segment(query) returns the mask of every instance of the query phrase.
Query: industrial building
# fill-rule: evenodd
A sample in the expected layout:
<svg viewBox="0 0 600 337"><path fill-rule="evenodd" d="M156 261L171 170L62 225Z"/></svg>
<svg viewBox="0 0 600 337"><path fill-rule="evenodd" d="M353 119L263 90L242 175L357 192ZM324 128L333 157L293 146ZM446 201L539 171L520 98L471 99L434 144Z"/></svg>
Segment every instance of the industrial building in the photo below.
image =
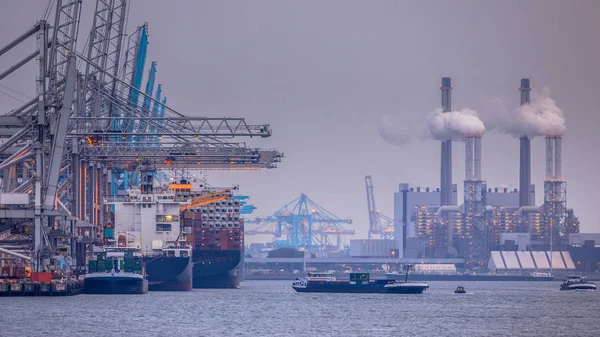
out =
<svg viewBox="0 0 600 337"><path fill-rule="evenodd" d="M515 275L529 275L536 271L543 272L551 272L556 275L559 274L565 275L575 271L576 267L568 251L491 251L487 267L492 272L499 273L503 273Z"/></svg>
<svg viewBox="0 0 600 337"><path fill-rule="evenodd" d="M491 251L506 250L539 250L566 249L568 234L579 232L579 222L572 209L567 208L566 183L562 178L562 136L546 136L546 177L544 183L544 203L540 206L535 205L535 186L531 181L531 139L526 136L520 136L520 154L519 189L489 188L482 178L482 134L464 134L465 156L464 200L459 207L457 201L457 185L452 183L452 139L443 140L441 146L440 188L413 188L405 183L399 185L399 191L394 194L394 226L395 238L401 257L416 258L435 258L456 257L465 259L469 269L484 267ZM453 87L450 78L444 77L441 84L442 111L451 112L451 91ZM521 105L530 104L530 94L531 88L529 79L522 79L520 89Z"/></svg>

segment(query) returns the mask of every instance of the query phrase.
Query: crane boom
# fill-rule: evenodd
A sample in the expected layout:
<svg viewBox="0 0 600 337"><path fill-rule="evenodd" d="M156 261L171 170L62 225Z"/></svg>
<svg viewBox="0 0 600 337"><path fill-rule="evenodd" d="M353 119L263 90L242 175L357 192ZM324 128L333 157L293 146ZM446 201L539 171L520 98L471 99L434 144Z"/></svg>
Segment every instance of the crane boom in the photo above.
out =
<svg viewBox="0 0 600 337"><path fill-rule="evenodd" d="M190 209L204 206L225 200L231 196L230 190L225 190L194 197L193 196L190 204L180 205L180 211L182 211Z"/></svg>

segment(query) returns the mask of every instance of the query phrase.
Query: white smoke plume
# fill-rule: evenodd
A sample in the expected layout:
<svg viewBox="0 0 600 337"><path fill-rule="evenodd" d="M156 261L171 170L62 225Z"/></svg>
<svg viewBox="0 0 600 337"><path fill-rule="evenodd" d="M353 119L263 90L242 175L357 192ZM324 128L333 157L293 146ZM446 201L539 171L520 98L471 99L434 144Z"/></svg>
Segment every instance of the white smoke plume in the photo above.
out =
<svg viewBox="0 0 600 337"><path fill-rule="evenodd" d="M555 101L550 96L550 92L548 88L543 88L541 92L531 91L531 103L518 107L511 111L504 106L504 99L495 98L489 102L491 112L485 119L486 125L505 133L519 137L525 136L532 138L539 136L562 136L566 131L566 123L563 111L557 106Z"/></svg>
<svg viewBox="0 0 600 337"><path fill-rule="evenodd" d="M451 139L456 140L463 139L465 134L483 134L486 129L484 124L480 119L476 111L466 108L444 113L442 109L438 108L431 113L428 118L428 127L432 137L437 140L443 141Z"/></svg>
<svg viewBox="0 0 600 337"><path fill-rule="evenodd" d="M416 115L409 115L383 114L377 127L379 134L383 140L392 145L403 145L414 140L420 140L426 138L424 124Z"/></svg>

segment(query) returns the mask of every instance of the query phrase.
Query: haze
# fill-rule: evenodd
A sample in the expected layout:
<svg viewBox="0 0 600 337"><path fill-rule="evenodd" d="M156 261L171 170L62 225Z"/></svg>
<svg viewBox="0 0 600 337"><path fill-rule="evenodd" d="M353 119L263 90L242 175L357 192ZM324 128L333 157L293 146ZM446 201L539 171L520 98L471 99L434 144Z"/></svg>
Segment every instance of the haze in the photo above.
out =
<svg viewBox="0 0 600 337"><path fill-rule="evenodd" d="M599 49L598 42L600 2L594 1L376 1L183 1L133 0L127 31L149 21L150 41L148 59L158 61L157 82L162 83L170 107L189 116L220 116L245 117L252 124L270 123L274 131L271 139L249 140L252 147L277 148L286 155L279 168L267 171L208 172L211 185L239 184L243 194L250 195L258 216L266 216L303 193L340 217L352 217L358 237L367 237L368 219L363 175L373 175L377 207L385 214L392 216L393 193L401 182L434 187L439 187L440 144L411 134L413 141L394 147L377 133L383 115L404 123L398 127L410 129L424 122L427 113L440 106L440 78L446 76L453 77L453 109L471 108L483 115L492 112L489 101L500 97L511 110L519 104L519 79L530 77L534 88L549 87L552 97L565 114L567 127L563 145L563 176L568 182L568 205L581 220L581 232L600 232L595 206L599 183L600 157L597 128L600 124L597 97L600 87ZM483 177L490 187L518 187L518 140L511 136L487 132L483 139ZM3 1L0 13L0 46L5 44L38 21L48 1ZM19 101L34 95L35 62L7 78L0 87L0 108L4 112L21 105ZM536 186L538 206L543 200L544 140L536 137L532 142L532 179ZM463 144L455 145L453 181L461 186L464 173ZM36 48L33 38L30 50L10 51L16 61ZM94 2L86 1L82 17L90 18ZM88 33L91 22L81 24L80 34ZM0 70L12 65L9 60L2 60ZM77 49L83 49L83 37Z"/></svg>

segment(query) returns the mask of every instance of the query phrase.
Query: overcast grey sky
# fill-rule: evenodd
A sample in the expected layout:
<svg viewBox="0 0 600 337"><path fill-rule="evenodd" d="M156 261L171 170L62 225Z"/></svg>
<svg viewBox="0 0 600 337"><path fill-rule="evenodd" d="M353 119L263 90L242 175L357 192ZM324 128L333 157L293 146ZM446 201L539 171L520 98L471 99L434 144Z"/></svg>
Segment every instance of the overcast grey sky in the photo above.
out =
<svg viewBox="0 0 600 337"><path fill-rule="evenodd" d="M190 116L240 116L255 124L270 123L274 131L271 139L249 141L249 145L280 149L286 157L276 170L253 172L210 172L208 176L212 185L238 183L244 193L250 195L259 215L266 216L303 192L340 217L352 217L358 236L366 237L368 222L364 182L364 174L373 175L377 205L384 214L392 215L393 194L401 181L436 188L439 184L439 142L418 140L399 146L387 144L376 131L383 114L390 114L410 124L423 119L428 112L440 106L440 77L453 77L453 108L469 107L485 114L490 98L503 97L511 109L519 104L519 78L530 77L534 88L550 87L552 97L566 114L567 128L563 148L563 176L568 182L568 207L574 208L582 223L581 232L600 231L600 220L597 215L600 158L598 132L600 124L597 97L600 90L599 45L598 41L600 1L322 1L184 1L132 0L129 16L129 31L146 21L150 27L149 59L158 61L157 81L163 85L171 107ZM490 186L518 187L518 141L510 136L488 133L483 138L483 177ZM40 17L47 1L0 1L0 46L21 33ZM532 175L540 205L543 196L544 160L543 138L532 140ZM0 83L31 96L35 89L35 64ZM454 144L454 182L462 188L464 165L463 143ZM85 0L81 33L89 31L94 1ZM0 92L0 109L9 110L20 103ZM17 51L0 59L0 69L6 68L21 55ZM1 85L0 91L21 97Z"/></svg>

